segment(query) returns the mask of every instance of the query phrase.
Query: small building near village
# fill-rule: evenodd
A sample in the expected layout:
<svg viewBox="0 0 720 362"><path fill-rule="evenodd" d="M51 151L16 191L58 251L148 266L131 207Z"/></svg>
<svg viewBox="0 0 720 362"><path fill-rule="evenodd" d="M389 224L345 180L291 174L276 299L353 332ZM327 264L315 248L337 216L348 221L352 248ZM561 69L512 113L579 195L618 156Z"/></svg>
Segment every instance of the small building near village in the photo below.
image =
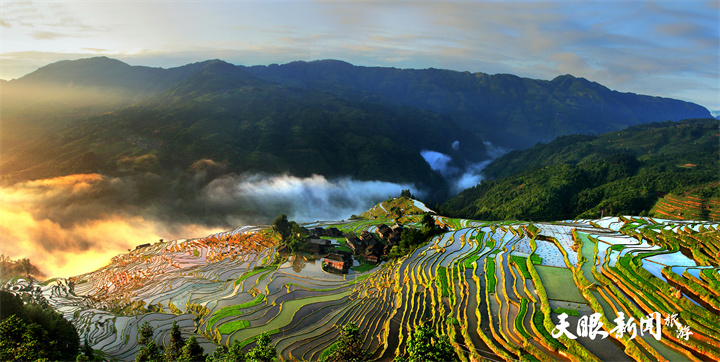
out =
<svg viewBox="0 0 720 362"><path fill-rule="evenodd" d="M307 248L314 253L319 254L326 254L331 245L331 240L322 239L315 237L309 237L307 244Z"/></svg>
<svg viewBox="0 0 720 362"><path fill-rule="evenodd" d="M384 251L383 245L375 240L373 243L369 244L365 250L364 258L368 263L377 264L379 263Z"/></svg>
<svg viewBox="0 0 720 362"><path fill-rule="evenodd" d="M346 237L347 245L355 254L359 254L363 251L365 247L365 243L360 239L356 236L352 234L351 234Z"/></svg>
<svg viewBox="0 0 720 362"><path fill-rule="evenodd" d="M325 229L321 227L316 227L308 232L312 236L318 237L319 238L324 236L327 237L342 237L343 233L338 229L334 227L326 229Z"/></svg>
<svg viewBox="0 0 720 362"><path fill-rule="evenodd" d="M386 239L390 237L391 235L391 229L386 224L382 224L377 227L377 232L380 237Z"/></svg>
<svg viewBox="0 0 720 362"><path fill-rule="evenodd" d="M326 271L346 274L353 263L352 254L348 252L342 251L334 251L329 254L325 257L322 260L323 269Z"/></svg>

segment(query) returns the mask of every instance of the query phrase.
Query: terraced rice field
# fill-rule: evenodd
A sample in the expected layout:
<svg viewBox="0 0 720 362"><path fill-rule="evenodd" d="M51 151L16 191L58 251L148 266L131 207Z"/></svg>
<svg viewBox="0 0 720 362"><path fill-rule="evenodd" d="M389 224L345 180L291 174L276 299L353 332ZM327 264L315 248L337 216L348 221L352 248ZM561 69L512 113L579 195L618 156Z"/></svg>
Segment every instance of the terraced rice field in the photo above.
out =
<svg viewBox="0 0 720 362"><path fill-rule="evenodd" d="M437 217L438 222L450 228L404 258L385 262L371 270L341 275L323 273L318 262L299 256L279 263L273 238L259 227L248 227L195 240L177 240L157 244L115 257L110 265L95 272L66 279L57 279L39 286L43 299L74 322L82 337L114 359L132 360L137 352L137 328L147 320L156 330L156 341L166 344L173 321L177 321L185 335L196 335L208 354L218 345L239 342L249 349L255 336L267 331L283 359L316 360L335 342L340 326L353 321L359 326L371 358L387 360L402 354L413 332L421 322L432 326L438 333L449 335L459 359L554 360L720 360L720 278L718 258L705 252L701 261L673 246L696 240L711 240L709 248L720 243L717 223L685 222L644 218L610 218L549 223L493 223ZM677 312L677 324L663 324L660 341L646 333L633 339L612 333L618 311L637 320L655 311L664 318ZM581 317L600 312L603 331L610 333L606 339L551 337L560 311L578 311L567 319L573 334ZM311 226L335 226L344 231L359 233L387 219L315 223ZM18 291L29 283L18 278L4 287ZM689 326L691 333L686 340L677 334L679 326Z"/></svg>

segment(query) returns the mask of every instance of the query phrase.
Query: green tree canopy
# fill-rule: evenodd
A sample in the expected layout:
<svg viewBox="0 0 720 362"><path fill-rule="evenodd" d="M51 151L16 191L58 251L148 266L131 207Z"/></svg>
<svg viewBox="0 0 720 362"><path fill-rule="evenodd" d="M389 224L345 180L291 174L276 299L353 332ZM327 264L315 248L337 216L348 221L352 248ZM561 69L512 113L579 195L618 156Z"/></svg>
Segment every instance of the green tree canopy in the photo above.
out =
<svg viewBox="0 0 720 362"><path fill-rule="evenodd" d="M166 350L165 351L165 357L167 361L174 361L178 359L181 350L185 343L185 341L182 336L177 322L173 321L170 334L170 339Z"/></svg>
<svg viewBox="0 0 720 362"><path fill-rule="evenodd" d="M277 356L277 352L274 346L271 345L271 341L268 333L263 333L256 337L256 341L257 345L248 352L245 356L245 360L248 362L268 362L275 361Z"/></svg>
<svg viewBox="0 0 720 362"><path fill-rule="evenodd" d="M177 361L188 362L205 361L207 357L204 353L204 349L199 345L195 336L191 336L186 342L182 348L178 357Z"/></svg>
<svg viewBox="0 0 720 362"><path fill-rule="evenodd" d="M351 322L343 327L340 332L340 335L335 345L335 350L328 356L327 361L346 361L350 362L357 361L363 361L366 359L367 355L366 351L362 349L363 340L359 332L359 327L355 324Z"/></svg>
<svg viewBox="0 0 720 362"><path fill-rule="evenodd" d="M276 218L273 222L272 226L273 230L278 234L283 242L290 236L291 232L291 226L285 214L282 214Z"/></svg>
<svg viewBox="0 0 720 362"><path fill-rule="evenodd" d="M62 315L47 307L32 303L23 304L19 297L9 292L0 291L0 314L2 318L2 324L0 328L0 360L34 360L38 359L63 360L74 360L77 356L80 344L79 337L73 324L65 319Z"/></svg>
<svg viewBox="0 0 720 362"><path fill-rule="evenodd" d="M408 362L443 361L457 361L458 359L447 336L443 335L439 337L426 325L420 325L411 338L407 346Z"/></svg>

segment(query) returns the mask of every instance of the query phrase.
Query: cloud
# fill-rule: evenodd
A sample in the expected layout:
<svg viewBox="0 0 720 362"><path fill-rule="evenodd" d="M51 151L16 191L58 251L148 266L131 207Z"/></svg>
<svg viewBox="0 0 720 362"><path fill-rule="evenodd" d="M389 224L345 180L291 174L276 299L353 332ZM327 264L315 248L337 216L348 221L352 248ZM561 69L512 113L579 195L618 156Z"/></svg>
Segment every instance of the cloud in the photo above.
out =
<svg viewBox="0 0 720 362"><path fill-rule="evenodd" d="M41 40L53 40L55 39L69 37L69 35L48 31L37 31L32 33L32 35L34 39Z"/></svg>
<svg viewBox="0 0 720 362"><path fill-rule="evenodd" d="M482 170L495 159L510 151L510 149L495 146L490 142L486 141L482 143L486 146L487 153L490 159L476 163L470 163L459 166L455 165L451 156L436 151L426 150L421 150L421 155L426 161L432 169L440 174L448 181L449 189L449 195L455 195L468 188L473 187L486 178L482 174ZM452 149L458 151L460 147L459 141L452 142Z"/></svg>
<svg viewBox="0 0 720 362"><path fill-rule="evenodd" d="M424 193L411 184L399 184L377 181L359 181L348 178L329 180L319 175L303 178L287 175L272 175L255 174L251 175L225 175L210 182L202 191L202 198L210 208L228 209L235 205L242 205L242 208L259 211L258 216L269 220L282 213L299 222L309 222L319 220L332 220L346 218L353 214L359 214L378 202L400 193L404 189L411 189L414 194L422 196Z"/></svg>
<svg viewBox="0 0 720 362"><path fill-rule="evenodd" d="M95 48L81 48L84 50L96 53L104 53L109 51L107 49Z"/></svg>
<svg viewBox="0 0 720 362"><path fill-rule="evenodd" d="M446 178L454 176L459 170L458 168L452 165L452 158L448 155L436 151L428 150L422 150L420 153L421 155L430 166L432 170L438 172Z"/></svg>
<svg viewBox="0 0 720 362"><path fill-rule="evenodd" d="M224 165L203 159L192 166L191 171L165 178L147 173L140 173L119 177L112 177L95 174L81 174L19 183L0 188L0 239L0 252L13 258L29 257L48 277L77 275L100 267L112 257L137 245L162 239L202 237L216 232L234 229L243 225L267 225L279 214L284 213L297 222L343 219L362 212L390 196L399 195L402 189L411 189L415 195L424 195L414 185L372 181L359 181L348 178L328 179L322 176L303 178L285 175L242 175L224 174Z"/></svg>

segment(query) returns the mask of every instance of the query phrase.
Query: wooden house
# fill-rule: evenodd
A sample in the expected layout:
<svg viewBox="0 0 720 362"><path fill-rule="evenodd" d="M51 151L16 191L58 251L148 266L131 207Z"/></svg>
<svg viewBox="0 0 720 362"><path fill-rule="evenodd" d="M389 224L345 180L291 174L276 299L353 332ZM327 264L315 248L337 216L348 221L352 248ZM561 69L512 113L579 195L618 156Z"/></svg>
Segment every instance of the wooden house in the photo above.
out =
<svg viewBox="0 0 720 362"><path fill-rule="evenodd" d="M352 255L348 252L340 251L336 251L329 254L323 260L323 267L328 271L333 271L338 272L347 273L349 269L352 265Z"/></svg>
<svg viewBox="0 0 720 362"><path fill-rule="evenodd" d="M311 236L321 237L325 236L326 237L342 237L343 233L338 229L334 227L326 229L325 229L321 227L316 227L309 231L309 232Z"/></svg>
<svg viewBox="0 0 720 362"><path fill-rule="evenodd" d="M332 244L330 240L321 239L316 237L312 237L308 239L307 248L314 253L319 254L325 254Z"/></svg>
<svg viewBox="0 0 720 362"><path fill-rule="evenodd" d="M375 239L371 232L366 231L368 230L363 230L361 233L360 238L366 245L371 243L375 241Z"/></svg>
<svg viewBox="0 0 720 362"><path fill-rule="evenodd" d="M380 237L386 239L390 237L391 235L391 229L386 224L382 224L377 227L377 232Z"/></svg>
<svg viewBox="0 0 720 362"><path fill-rule="evenodd" d="M350 249L352 249L355 254L359 254L363 251L365 247L365 243L360 239L356 236L352 234L351 234L346 237L347 245Z"/></svg>
<svg viewBox="0 0 720 362"><path fill-rule="evenodd" d="M402 233L404 229L403 230L403 226L400 224L397 223L391 227L390 228L391 232L391 236L387 238L389 239L387 240L399 241Z"/></svg>

